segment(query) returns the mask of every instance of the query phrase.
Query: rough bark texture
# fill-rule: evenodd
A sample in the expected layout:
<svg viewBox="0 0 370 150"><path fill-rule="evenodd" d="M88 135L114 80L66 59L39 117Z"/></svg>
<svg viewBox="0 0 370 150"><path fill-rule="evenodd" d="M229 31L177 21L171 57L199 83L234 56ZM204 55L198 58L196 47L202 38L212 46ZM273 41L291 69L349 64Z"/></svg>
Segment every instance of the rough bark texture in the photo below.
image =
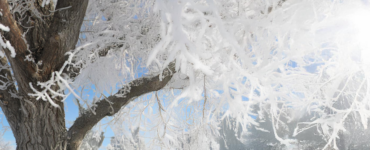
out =
<svg viewBox="0 0 370 150"><path fill-rule="evenodd" d="M66 146L65 135L66 132L64 110L56 108L52 106L48 103L43 101L32 102L31 100L23 99L21 102L21 110L20 114L19 127L16 131L18 136L16 137L17 143L17 149L22 150L45 150L62 149ZM58 104L63 108L63 102Z"/></svg>
<svg viewBox="0 0 370 150"><path fill-rule="evenodd" d="M9 32L0 31L0 38L9 41L16 51L16 56L12 58L10 50L5 49L6 57L0 59L0 105L10 125L17 143L17 150L50 150L54 149L59 150L63 149L74 150L78 149L86 133L104 117L113 115L135 98L146 93L159 90L165 86L172 77L172 73L175 73L173 62L163 73L163 77L161 80L159 75L151 77L146 77L132 81L129 86L122 89L117 93L96 103L95 111L96 115L89 111L82 114L74 123L68 131L65 127L65 114L63 104L60 97L55 97L51 99L61 107L59 108L54 107L48 102L42 101L28 95L33 92L29 85L31 84L37 89L41 90L36 83L49 80L52 72L59 70L65 60L65 53L74 49L78 39L79 33L88 4L88 0L59 0L56 6L56 11L53 10L55 4L51 4L41 8L42 0L35 0L35 11L43 15L41 18L29 11L23 14L13 14L10 9L7 0L0 0L0 23L10 28ZM17 87L16 89L13 79L17 82ZM59 87L52 87L56 89ZM13 78L11 72L13 72Z"/></svg>

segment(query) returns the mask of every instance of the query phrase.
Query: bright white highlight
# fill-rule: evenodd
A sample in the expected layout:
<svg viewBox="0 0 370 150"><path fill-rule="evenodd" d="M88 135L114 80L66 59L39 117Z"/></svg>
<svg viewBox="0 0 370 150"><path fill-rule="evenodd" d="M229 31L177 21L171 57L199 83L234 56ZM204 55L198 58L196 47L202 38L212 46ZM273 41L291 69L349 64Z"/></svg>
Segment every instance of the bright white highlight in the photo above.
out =
<svg viewBox="0 0 370 150"><path fill-rule="evenodd" d="M10 30L9 27L3 26L5 25L0 24L0 30L7 32L11 31Z"/></svg>
<svg viewBox="0 0 370 150"><path fill-rule="evenodd" d="M366 65L370 65L370 10L362 9L363 10L358 10L353 13L350 13L349 18L350 24L353 26L354 30L354 34L357 35L356 37L361 50L361 58L362 62Z"/></svg>
<svg viewBox="0 0 370 150"><path fill-rule="evenodd" d="M1 34L0 35L0 47L2 47L4 49L8 49L11 53L11 57L13 57L13 59L16 55L15 49L14 48L9 41L6 40L4 41ZM0 52L0 56L2 57L4 56L3 52Z"/></svg>

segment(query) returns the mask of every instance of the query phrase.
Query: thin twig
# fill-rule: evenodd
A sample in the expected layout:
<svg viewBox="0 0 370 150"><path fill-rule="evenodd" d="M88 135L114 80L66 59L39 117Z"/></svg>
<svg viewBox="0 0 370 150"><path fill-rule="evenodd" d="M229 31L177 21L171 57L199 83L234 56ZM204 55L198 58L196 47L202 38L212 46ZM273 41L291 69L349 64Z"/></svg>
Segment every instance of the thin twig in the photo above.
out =
<svg viewBox="0 0 370 150"><path fill-rule="evenodd" d="M207 100L206 86L206 77L204 74L204 98L203 111L203 119L204 117L205 108Z"/></svg>
<svg viewBox="0 0 370 150"><path fill-rule="evenodd" d="M157 91L156 92L156 96L159 108L159 109L164 111L165 112L166 112L161 103L158 96Z"/></svg>
<svg viewBox="0 0 370 150"><path fill-rule="evenodd" d="M167 124L164 119L162 114L161 110L165 111L160 101L157 93L159 91L156 91L156 97L157 99L159 112L162 120L164 124L164 131L162 137L163 139L166 133Z"/></svg>

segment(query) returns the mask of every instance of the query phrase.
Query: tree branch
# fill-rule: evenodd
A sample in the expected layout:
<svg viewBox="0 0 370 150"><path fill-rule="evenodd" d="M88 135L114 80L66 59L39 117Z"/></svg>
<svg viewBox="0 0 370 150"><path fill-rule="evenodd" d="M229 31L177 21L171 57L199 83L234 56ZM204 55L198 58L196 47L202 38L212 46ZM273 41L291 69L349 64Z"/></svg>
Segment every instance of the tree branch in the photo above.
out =
<svg viewBox="0 0 370 150"><path fill-rule="evenodd" d="M125 93L126 88L121 89L115 94L107 98L108 101L104 100L101 100L95 104L96 106L92 109L95 109L95 115L90 111L86 112L76 119L74 123L69 130L68 133L69 140L68 145L68 149L77 149L85 135L89 130L102 119L107 116L111 116L118 112L122 108L137 97L150 92L157 91L163 88L170 81L172 77L175 72L175 63L173 62L169 64L168 68L164 70L162 75L164 79L160 80L160 75L152 77L144 77L133 81L129 83L129 91Z"/></svg>
<svg viewBox="0 0 370 150"><path fill-rule="evenodd" d="M88 4L88 0L58 0L56 7L56 11L54 15L53 21L50 26L50 29L48 33L48 38L41 56L41 60L42 60L44 64L42 68L43 72L42 77L44 81L48 80L51 73L58 70L63 64L65 60L65 53L69 51L74 49L78 40L79 35L81 26L85 15Z"/></svg>
<svg viewBox="0 0 370 150"><path fill-rule="evenodd" d="M20 30L9 9L9 6L7 0L0 0L0 11L1 9L2 16L0 16L0 23L10 28L10 32L4 32L4 37L0 37L0 38L4 38L9 41L14 48L16 53L15 57L12 57L12 53L8 50L10 49L5 49L4 51L12 67L15 77L18 82L19 91L23 91L28 85L29 82L32 81L32 74L34 71L34 67L32 67L32 63L28 62L30 61L25 61L27 50L27 45L25 41L22 36L22 31Z"/></svg>

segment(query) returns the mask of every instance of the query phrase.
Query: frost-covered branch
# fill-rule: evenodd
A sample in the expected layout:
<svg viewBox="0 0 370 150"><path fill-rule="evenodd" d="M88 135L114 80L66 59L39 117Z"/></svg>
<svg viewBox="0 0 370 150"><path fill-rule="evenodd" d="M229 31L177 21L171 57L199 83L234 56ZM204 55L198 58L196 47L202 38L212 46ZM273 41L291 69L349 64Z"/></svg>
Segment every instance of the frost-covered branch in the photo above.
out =
<svg viewBox="0 0 370 150"><path fill-rule="evenodd" d="M5 40L10 41L9 42L9 46L7 43L7 47L4 47L4 51L12 67L12 69L18 82L18 86L20 87L20 90L23 90L23 85L26 84L19 81L29 81L28 77L23 76L26 75L30 75L32 78L32 68L30 63L23 61L25 59L25 55L27 51L28 47L22 35L22 31L18 28L17 24L12 15L9 8L8 1L6 0L0 0L0 8L2 15L1 17L0 15L0 24L9 28L9 31L3 31L5 32L2 38L5 37ZM0 40L0 41L4 41L4 40ZM11 57L14 56L15 54L15 57Z"/></svg>
<svg viewBox="0 0 370 150"><path fill-rule="evenodd" d="M169 64L168 69L165 69L162 74L151 77L146 77L140 78L130 82L128 85L128 91L126 87L121 89L114 95L107 97L108 101L104 100L98 101L93 107L94 113L90 111L85 112L85 113L78 117L74 123L71 127L68 132L69 139L69 147L72 148L78 146L86 133L88 131L103 118L107 116L111 116L118 112L123 107L129 103L135 98L147 93L159 90L166 86L166 85L170 80L175 72L175 63Z"/></svg>

